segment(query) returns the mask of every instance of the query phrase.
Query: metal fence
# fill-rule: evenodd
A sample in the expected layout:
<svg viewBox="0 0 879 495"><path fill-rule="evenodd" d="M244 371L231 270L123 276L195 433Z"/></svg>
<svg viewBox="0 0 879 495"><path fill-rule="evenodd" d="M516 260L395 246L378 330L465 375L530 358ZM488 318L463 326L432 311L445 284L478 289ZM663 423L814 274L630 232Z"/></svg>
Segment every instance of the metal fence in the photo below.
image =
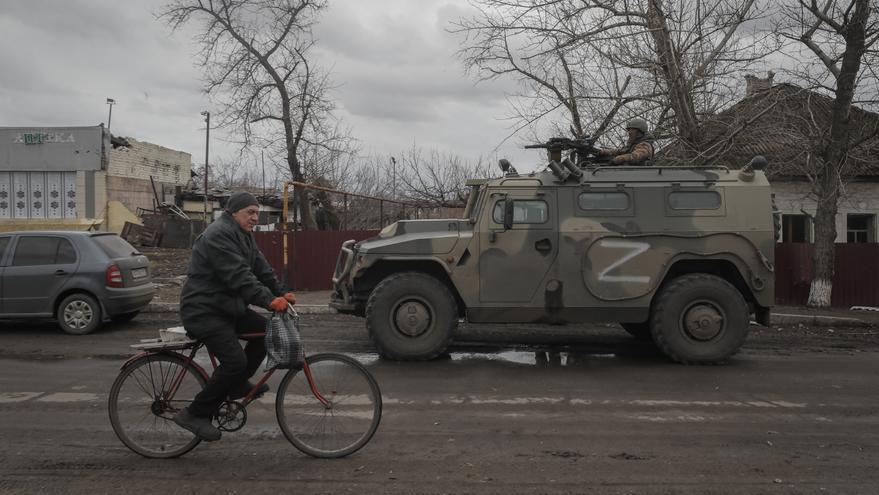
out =
<svg viewBox="0 0 879 495"><path fill-rule="evenodd" d="M288 231L288 267L286 275L283 269L283 233L278 231L253 233L258 246L278 275L292 290L326 290L332 288L331 279L342 243L348 239L362 240L377 234L377 230L349 230L345 231Z"/></svg>
<svg viewBox="0 0 879 495"><path fill-rule="evenodd" d="M345 231L305 231L289 232L288 274L283 275L283 232L254 232L257 244L277 273L293 290L331 290L331 279L341 244L348 239L362 240L377 234L377 230L349 230ZM836 244L835 276L833 281L832 306L847 307L859 305L879 307L879 243L859 244ZM813 266L813 245L801 243L781 243L776 245L776 303L780 305L805 305L808 298Z"/></svg>
<svg viewBox="0 0 879 495"><path fill-rule="evenodd" d="M879 243L841 243L836 245L835 262L831 304L836 307L865 306L879 306ZM813 272L813 245L804 243L781 243L776 246L776 303L783 305L805 305L807 301Z"/></svg>

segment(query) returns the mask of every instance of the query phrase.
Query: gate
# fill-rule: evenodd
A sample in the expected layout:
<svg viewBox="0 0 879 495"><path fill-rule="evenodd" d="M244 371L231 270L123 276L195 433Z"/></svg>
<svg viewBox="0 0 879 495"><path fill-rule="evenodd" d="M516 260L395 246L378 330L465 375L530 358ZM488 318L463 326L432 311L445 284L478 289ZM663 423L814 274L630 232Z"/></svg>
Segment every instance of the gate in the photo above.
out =
<svg viewBox="0 0 879 495"><path fill-rule="evenodd" d="M835 245L835 262L831 304L836 307L865 306L879 306L879 243L841 243ZM813 245L802 243L781 243L776 245L776 303L782 305L806 305L813 272Z"/></svg>

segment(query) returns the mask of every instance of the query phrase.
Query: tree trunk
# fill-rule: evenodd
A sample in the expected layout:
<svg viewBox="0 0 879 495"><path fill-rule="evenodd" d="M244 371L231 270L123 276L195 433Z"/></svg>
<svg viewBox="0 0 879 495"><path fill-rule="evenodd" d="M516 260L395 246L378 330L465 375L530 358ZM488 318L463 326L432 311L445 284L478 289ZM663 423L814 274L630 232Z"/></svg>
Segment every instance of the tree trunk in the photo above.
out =
<svg viewBox="0 0 879 495"><path fill-rule="evenodd" d="M836 236L835 222L836 218L841 180L839 171L846 160L849 147L850 113L854 92L866 42L866 26L870 13L869 0L856 0L854 14L842 27L841 32L846 44L837 81L829 136L821 154L822 163L815 228L816 235L814 271L807 305L814 307L829 307L831 303L832 287L835 259L834 245Z"/></svg>
<svg viewBox="0 0 879 495"><path fill-rule="evenodd" d="M668 87L670 105L674 109L679 137L692 149L701 149L701 130L697 118L688 82L680 63L680 56L675 47L668 26L662 4L662 0L648 0L647 25L654 42L654 48L659 59L659 64Z"/></svg>

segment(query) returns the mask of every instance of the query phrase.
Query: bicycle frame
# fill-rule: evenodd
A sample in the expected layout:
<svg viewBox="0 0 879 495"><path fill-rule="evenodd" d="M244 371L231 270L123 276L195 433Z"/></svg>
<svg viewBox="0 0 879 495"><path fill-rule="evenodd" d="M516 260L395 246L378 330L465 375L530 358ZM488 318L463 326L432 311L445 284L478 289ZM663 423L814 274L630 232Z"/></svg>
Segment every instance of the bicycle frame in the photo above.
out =
<svg viewBox="0 0 879 495"><path fill-rule="evenodd" d="M176 351L146 351L131 357L123 364L122 369L143 358L153 355L173 355L181 358L187 364L192 365L207 381L210 376L204 368L195 361L196 354L205 345L201 342L196 342L186 354ZM303 371L306 376L311 391L315 398L327 409L331 408L331 404L321 393L316 386L307 359L303 360ZM253 389L241 400L245 406L252 401L257 390L272 377L276 369L272 369L265 372ZM166 400L172 400L185 376L185 369L181 369L174 378L164 398ZM252 340L264 337L264 332L241 334L237 337L242 340ZM213 370L217 369L218 364L214 355L208 350L208 354Z"/></svg>

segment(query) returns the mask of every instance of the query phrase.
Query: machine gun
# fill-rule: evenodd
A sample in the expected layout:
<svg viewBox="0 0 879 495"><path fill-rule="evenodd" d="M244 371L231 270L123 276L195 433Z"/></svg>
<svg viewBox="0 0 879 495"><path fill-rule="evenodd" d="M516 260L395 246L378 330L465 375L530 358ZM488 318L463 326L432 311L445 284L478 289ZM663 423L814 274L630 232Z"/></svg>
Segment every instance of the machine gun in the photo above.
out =
<svg viewBox="0 0 879 495"><path fill-rule="evenodd" d="M546 143L541 144L527 145L523 148L530 149L535 149L540 148L548 150L548 157L550 161L562 162L562 152L570 150L569 158L577 167L583 167L591 163L602 161L597 155L598 151L594 144L595 140L589 136L585 136L577 139L573 139L561 137L550 138Z"/></svg>

